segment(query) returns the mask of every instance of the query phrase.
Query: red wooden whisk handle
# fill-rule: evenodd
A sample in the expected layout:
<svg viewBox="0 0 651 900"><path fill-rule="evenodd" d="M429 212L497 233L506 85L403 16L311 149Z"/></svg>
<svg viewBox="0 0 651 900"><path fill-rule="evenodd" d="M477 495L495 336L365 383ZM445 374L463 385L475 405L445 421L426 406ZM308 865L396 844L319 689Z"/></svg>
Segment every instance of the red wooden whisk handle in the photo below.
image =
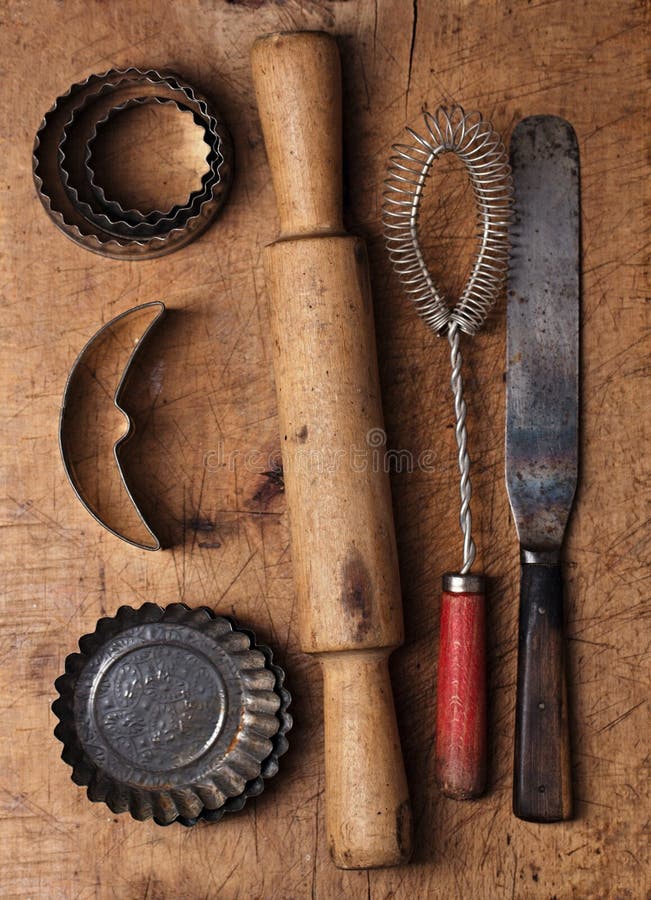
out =
<svg viewBox="0 0 651 900"><path fill-rule="evenodd" d="M480 575L444 575L441 606L437 698L436 759L436 780L444 795L457 799L469 799L480 795L485 788L487 745L486 651L486 624L484 580Z"/></svg>

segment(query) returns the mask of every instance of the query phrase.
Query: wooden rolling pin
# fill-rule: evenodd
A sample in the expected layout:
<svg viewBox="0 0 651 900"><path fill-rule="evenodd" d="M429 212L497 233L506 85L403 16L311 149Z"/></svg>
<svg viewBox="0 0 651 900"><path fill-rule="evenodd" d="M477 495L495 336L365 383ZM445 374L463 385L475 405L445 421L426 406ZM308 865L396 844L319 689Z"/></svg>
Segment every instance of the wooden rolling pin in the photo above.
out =
<svg viewBox="0 0 651 900"><path fill-rule="evenodd" d="M388 656L403 640L401 599L389 480L383 464L383 426L367 258L363 241L344 232L342 217L341 82L339 53L334 38L316 31L268 35L255 42L252 52L253 75L263 132L279 209L280 238L265 249L265 266L270 299L275 375L302 649L319 655L324 679L326 825L331 856L340 868L364 868L396 865L408 861L411 851L411 815L388 669Z"/></svg>

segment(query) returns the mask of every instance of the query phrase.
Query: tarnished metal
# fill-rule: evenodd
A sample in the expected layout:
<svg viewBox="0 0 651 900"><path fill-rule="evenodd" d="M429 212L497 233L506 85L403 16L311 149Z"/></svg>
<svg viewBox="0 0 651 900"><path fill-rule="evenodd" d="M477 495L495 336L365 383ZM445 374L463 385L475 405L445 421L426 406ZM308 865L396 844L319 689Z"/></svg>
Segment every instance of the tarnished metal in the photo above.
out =
<svg viewBox="0 0 651 900"><path fill-rule="evenodd" d="M452 323L466 334L473 335L479 330L502 288L508 265L508 232L512 194L509 165L501 137L478 111L465 112L461 106L455 105L450 108L438 107L434 114L424 112L425 136L407 128L412 144L394 144L384 191L383 218L387 246L391 260L418 312L435 332L445 335ZM418 219L425 185L435 162L446 153L454 154L463 164L471 183L477 207L477 249L471 272L457 302L452 306L434 283L422 253L418 236Z"/></svg>
<svg viewBox="0 0 651 900"><path fill-rule="evenodd" d="M474 574L447 573L443 575L442 582L443 592L452 593L484 594L485 590L485 579L483 575Z"/></svg>
<svg viewBox="0 0 651 900"><path fill-rule="evenodd" d="M227 196L232 177L232 142L223 121L204 97L174 74L132 67L124 70L115 69L93 75L71 86L65 94L58 98L44 117L36 135L33 154L34 179L41 202L53 222L72 240L86 249L113 258L144 259L165 254L180 248L203 232L220 210ZM117 113L143 103L170 104L192 115L197 126L203 130L206 147L206 172L185 202L169 209L146 212L124 209L116 200L110 200L96 182L91 163L91 149L99 127L106 127Z"/></svg>
<svg viewBox="0 0 651 900"><path fill-rule="evenodd" d="M417 311L437 334L447 334L450 347L451 377L450 381L454 402L460 483L460 525L463 537L463 559L459 574L469 574L477 552L472 536L470 458L467 445L466 406L463 394L461 332L473 336L479 330L503 286L508 264L508 235L512 198L512 184L507 156L501 137L477 110L466 113L460 105L449 108L439 107L434 114L424 112L425 137L407 127L413 143L394 145L385 182L383 217L386 242L391 261ZM452 153L462 162L472 185L477 211L477 249L472 269L458 301L452 306L434 283L421 251L418 233L418 219L425 185L435 162L446 153Z"/></svg>
<svg viewBox="0 0 651 900"><path fill-rule="evenodd" d="M556 548L548 550L531 550L521 547L520 552L520 560L522 564L527 564L551 566L557 564L560 559L560 548Z"/></svg>
<svg viewBox="0 0 651 900"><path fill-rule="evenodd" d="M55 681L60 695L52 707L59 720L54 734L65 744L61 756L71 766L74 783L87 786L88 799L105 802L114 813L129 811L136 820L152 818L159 824L194 824L199 818L217 821L227 812L241 809L248 798L262 792L265 779L277 774L279 756L285 752L292 720L287 710L292 698L283 686L284 676L267 647L256 643L254 635L229 618L217 616L204 606L194 610L179 602L163 608L148 602L138 609L122 606L114 617L100 619L94 632L79 639L80 652L66 657L66 673Z"/></svg>
<svg viewBox="0 0 651 900"><path fill-rule="evenodd" d="M116 536L140 549L157 551L161 546L161 542L151 526L147 521L128 484L122 464L122 450L135 432L134 422L123 406L124 391L131 367L143 343L165 312L165 305L160 301L153 301L132 308L120 314L101 327L85 344L76 359L66 381L60 413L59 426L59 444L63 466L69 481L77 497L96 521ZM96 503L92 501L76 468L70 448L74 423L70 424L71 400L77 377L93 347L101 341L103 336L124 319L143 312L150 312L150 318L140 337L134 344L113 395L113 405L123 416L127 424L127 431L113 444L113 454L123 488L148 538L139 540L129 536L116 523L112 523Z"/></svg>
<svg viewBox="0 0 651 900"><path fill-rule="evenodd" d="M511 261L507 285L507 365L506 478L509 497L521 546L528 551L554 551L560 548L573 501L577 482L578 442L580 238L579 195L579 154L575 132L565 120L550 116L537 116L524 119L515 129L510 143L515 195L514 219L511 230Z"/></svg>

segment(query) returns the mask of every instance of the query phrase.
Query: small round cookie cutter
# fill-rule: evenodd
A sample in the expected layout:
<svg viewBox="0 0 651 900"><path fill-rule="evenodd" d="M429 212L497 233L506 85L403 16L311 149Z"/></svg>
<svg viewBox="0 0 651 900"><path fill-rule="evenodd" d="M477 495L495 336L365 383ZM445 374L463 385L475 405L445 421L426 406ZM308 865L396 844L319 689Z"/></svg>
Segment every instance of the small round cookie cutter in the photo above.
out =
<svg viewBox="0 0 651 900"><path fill-rule="evenodd" d="M50 218L69 238L84 248L111 258L126 259L146 259L179 249L204 231L222 208L232 180L232 142L222 119L201 94L174 74L132 67L124 70L112 69L74 84L53 105L44 117L36 135L33 154L33 174L39 197ZM108 199L96 180L92 167L92 146L99 129L105 128L118 113L144 103L173 104L179 111L191 114L196 124L203 129L207 152L207 170L200 183L183 204L146 213L124 208L115 200Z"/></svg>
<svg viewBox="0 0 651 900"><path fill-rule="evenodd" d="M219 616L206 607L192 609L182 602L163 607L147 602L138 609L122 605L115 616L99 619L94 632L79 638L79 651L66 657L65 673L54 682L59 695L51 707L59 720L54 735L63 743L62 758L72 769L72 781L86 787L89 800L106 803L114 813L128 812L137 820L153 819L159 825L181 824L189 827L201 820L218 822L225 814L242 809L248 799L262 793L265 781L278 773L278 758L288 750L287 732L292 728L291 696L284 686L285 672L273 662L271 650L230 617Z"/></svg>
<svg viewBox="0 0 651 900"><path fill-rule="evenodd" d="M161 541L146 519L127 482L121 460L122 451L135 432L135 423L122 404L130 370L143 343L166 312L163 301L152 301L134 307L121 313L102 326L86 343L77 357L67 378L60 412L59 427L59 444L64 470L77 497L94 519L111 533L139 549L155 551L161 548ZM75 392L79 385L81 376L88 366L93 351L118 324L137 314L149 319L141 335L134 342L112 398L115 409L125 418L128 430L113 443L113 454L122 486L139 522L138 531L145 536L139 539L135 537L136 531L130 536L122 527L111 522L89 490L75 461L74 447L80 431L73 418L75 407Z"/></svg>

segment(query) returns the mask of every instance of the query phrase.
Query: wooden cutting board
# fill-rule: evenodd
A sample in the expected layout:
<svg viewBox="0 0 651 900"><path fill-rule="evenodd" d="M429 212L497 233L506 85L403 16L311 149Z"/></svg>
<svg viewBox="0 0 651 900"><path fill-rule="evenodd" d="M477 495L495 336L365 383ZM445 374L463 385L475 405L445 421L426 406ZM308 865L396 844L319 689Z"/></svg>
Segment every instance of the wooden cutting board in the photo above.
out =
<svg viewBox="0 0 651 900"><path fill-rule="evenodd" d="M645 894L645 761L648 751L648 632L643 628L649 571L644 499L649 400L643 379L650 347L645 340L643 203L648 197L644 123L644 4L636 2L459 2L190 1L182 4L71 2L34 4L11 0L0 9L2 64L2 358L2 589L0 593L0 892L3 897L38 898L465 898L642 898ZM490 577L490 789L485 799L467 804L444 799L434 787L434 697L440 575L458 560L456 467L447 352L411 310L387 264L378 212L386 158L407 123L418 128L421 107L453 101L482 110L506 136L522 116L548 112L569 118L579 135L582 160L583 281L581 486L567 546L569 643L576 819L556 826L532 825L513 818L510 799L515 688L518 552L503 481L504 311L501 306L466 350L470 435L474 461L474 512L481 567ZM416 849L412 865L389 871L339 872L330 863L324 837L322 717L319 669L298 648L286 512L278 468L279 444L261 247L276 235L276 212L251 85L249 49L258 33L319 28L339 35L344 67L348 221L369 244L388 442L399 460L392 481L404 596L407 643L393 658L394 689L415 816ZM121 605L181 600L238 616L268 642L287 671L296 724L281 772L259 800L215 827L160 829L89 803L60 760L52 713L53 683L79 636ZM113 66L151 66L175 70L215 99L234 136L237 172L232 195L219 221L198 241L160 261L114 262L84 252L53 228L35 196L30 148L42 114L70 83ZM135 550L103 531L82 509L65 480L56 445L62 386L78 350L100 325L135 303L163 299L171 311L143 355L140 388L132 400L141 426L130 470L172 548L156 554ZM431 195L424 222L429 255L443 246L449 270L462 265L472 244L459 180L436 184L446 203L439 209ZM167 149L151 122L151 161L143 165L143 142L134 140L107 168L138 193L171 190L184 159ZM111 464L109 457L98 460L98 481Z"/></svg>

